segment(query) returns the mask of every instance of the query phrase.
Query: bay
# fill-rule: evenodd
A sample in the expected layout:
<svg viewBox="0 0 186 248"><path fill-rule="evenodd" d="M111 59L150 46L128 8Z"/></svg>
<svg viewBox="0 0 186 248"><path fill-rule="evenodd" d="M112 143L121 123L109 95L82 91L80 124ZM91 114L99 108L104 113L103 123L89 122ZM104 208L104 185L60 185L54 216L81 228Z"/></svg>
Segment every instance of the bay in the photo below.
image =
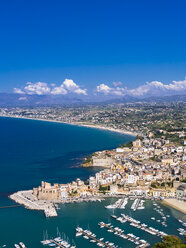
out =
<svg viewBox="0 0 186 248"><path fill-rule="evenodd" d="M0 118L0 206L5 206L15 204L8 197L9 194L18 190L30 189L41 184L42 180L50 182L66 183L76 179L76 178L87 179L90 175L94 175L98 169L87 169L79 167L83 158L95 151L114 148L121 144L134 139L134 137L117 133L96 129L51 122L31 120L7 118ZM58 211L58 217L46 219L43 212L28 210L22 207L14 208L0 209L0 248L4 243L10 248L20 241L24 242L28 248L43 248L40 242L43 238L43 234L48 233L49 237L55 237L58 229L63 236L72 243L74 241L78 248L98 247L81 237L75 238L75 229L77 225L87 228L96 233L98 237L102 237L116 244L120 247L131 248L136 246L132 243L117 237L98 226L99 221L111 222L114 226L118 226L126 231L125 233L133 233L148 241L152 245L160 239L135 228L126 223L120 224L111 218L112 211L105 209L105 206L116 200L108 199L100 203L78 203L61 205ZM139 210L134 213L129 209L132 203L130 200L125 210L115 210L114 213L118 215L122 213L128 214L142 221L147 224L171 234L179 234L176 229L181 227L177 219L185 220L184 214L165 206L161 206L166 214L171 215L167 222L168 228L163 228L159 223L155 223L151 220L151 216L159 217L153 209L152 201L145 201L145 210Z"/></svg>

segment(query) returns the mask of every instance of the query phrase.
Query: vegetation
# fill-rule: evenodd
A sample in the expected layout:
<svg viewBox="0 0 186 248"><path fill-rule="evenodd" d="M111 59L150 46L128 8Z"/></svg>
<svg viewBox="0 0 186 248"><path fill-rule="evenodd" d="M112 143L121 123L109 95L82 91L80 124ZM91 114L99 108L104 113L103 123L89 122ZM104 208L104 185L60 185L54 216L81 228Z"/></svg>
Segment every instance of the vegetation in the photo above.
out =
<svg viewBox="0 0 186 248"><path fill-rule="evenodd" d="M131 141L127 142L127 143L123 145L123 147L127 147L131 148L133 144L132 141Z"/></svg>
<svg viewBox="0 0 186 248"><path fill-rule="evenodd" d="M163 237L162 242L160 242L156 244L155 244L153 248L186 248L186 243L183 243L181 239L175 236L169 235L171 236L167 236Z"/></svg>
<svg viewBox="0 0 186 248"><path fill-rule="evenodd" d="M149 158L153 161L160 162L161 160L157 157L159 156L154 156Z"/></svg>
<svg viewBox="0 0 186 248"><path fill-rule="evenodd" d="M86 157L84 161L82 163L82 167L87 167L92 166L93 161L92 158L95 154L95 153L92 154Z"/></svg>
<svg viewBox="0 0 186 248"><path fill-rule="evenodd" d="M85 180L84 183L85 185L89 185L89 181L87 180Z"/></svg>
<svg viewBox="0 0 186 248"><path fill-rule="evenodd" d="M109 186L101 186L100 184L99 188L99 192L103 193L103 194L107 193L105 192L109 190Z"/></svg>
<svg viewBox="0 0 186 248"><path fill-rule="evenodd" d="M169 187L173 187L173 180L171 181L164 183L166 182L158 182L156 181L157 182L152 182L151 185L152 188L162 188Z"/></svg>

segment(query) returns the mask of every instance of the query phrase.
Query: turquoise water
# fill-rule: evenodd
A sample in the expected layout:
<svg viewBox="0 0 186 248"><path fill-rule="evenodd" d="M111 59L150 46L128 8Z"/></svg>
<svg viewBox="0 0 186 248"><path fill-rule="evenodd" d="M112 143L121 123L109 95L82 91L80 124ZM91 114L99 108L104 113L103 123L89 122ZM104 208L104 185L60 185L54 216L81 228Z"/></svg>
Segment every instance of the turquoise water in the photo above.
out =
<svg viewBox="0 0 186 248"><path fill-rule="evenodd" d="M95 174L96 170L79 168L75 167L81 163L83 157L95 151L105 149L111 149L134 138L129 136L101 130L49 122L6 118L0 118L0 206L15 204L7 198L9 194L18 190L29 189L40 184L41 180L64 183L73 180L78 177L84 179L90 175ZM75 227L79 225L96 233L98 237L105 237L106 240L112 241L120 247L131 248L136 246L134 244L117 237L98 226L99 221L111 222L116 226L120 226L127 233L131 232L145 239L152 244L160 239L146 233L127 224L121 224L110 218L110 216L113 212L103 207L114 201L113 199L108 199L100 203L79 203L61 205L61 209L58 212L58 217L54 218L46 219L42 212L27 210L22 207L5 209L0 209L0 246L5 244L9 247L13 247L13 244L22 241L26 244L28 248L37 248L44 247L39 243L43 238L43 232L48 232L49 237L56 237L57 229L71 241L73 240L78 247L84 248L97 246L80 237L75 238ZM152 201L146 201L146 211L140 210L133 213L130 209L130 201L125 210L118 210L114 212L115 214L126 213L131 215L147 224L165 231L170 234L174 233L178 234L176 230L180 225L176 218L183 219L184 215L177 211L163 206L164 211L171 216L168 220L168 228L162 228L159 224L152 221L149 217L159 215L152 208Z"/></svg>

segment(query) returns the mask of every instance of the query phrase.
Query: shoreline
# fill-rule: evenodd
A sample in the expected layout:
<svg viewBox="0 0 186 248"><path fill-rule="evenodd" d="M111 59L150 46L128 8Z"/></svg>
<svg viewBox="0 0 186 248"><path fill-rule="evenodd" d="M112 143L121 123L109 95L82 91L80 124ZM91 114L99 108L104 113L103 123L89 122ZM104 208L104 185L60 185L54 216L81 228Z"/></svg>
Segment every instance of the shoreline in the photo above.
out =
<svg viewBox="0 0 186 248"><path fill-rule="evenodd" d="M164 199L162 202L163 204L171 207L185 214L186 214L186 202L175 199L174 199L168 198L170 199Z"/></svg>
<svg viewBox="0 0 186 248"><path fill-rule="evenodd" d="M114 132L127 135L135 137L139 134L131 131L125 131L120 129L116 129L108 127L106 127L99 125L94 125L87 123L81 123L71 122L73 123L59 121L55 120L46 119L34 118L24 117L8 116L0 116L0 117L11 118L19 119L34 120L50 122L65 124L70 125L82 127L92 128L97 129L113 132Z"/></svg>

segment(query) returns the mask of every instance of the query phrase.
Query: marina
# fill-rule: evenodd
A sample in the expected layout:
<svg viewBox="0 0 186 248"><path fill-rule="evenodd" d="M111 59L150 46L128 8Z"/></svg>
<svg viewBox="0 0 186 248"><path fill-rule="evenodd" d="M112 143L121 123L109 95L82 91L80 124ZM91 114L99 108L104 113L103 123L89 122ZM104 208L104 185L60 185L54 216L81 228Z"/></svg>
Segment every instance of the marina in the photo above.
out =
<svg viewBox="0 0 186 248"><path fill-rule="evenodd" d="M108 229L108 232L111 232L120 237L124 239L127 239L137 245L142 248L148 247L151 245L146 241L139 238L141 237L138 237L131 233L125 234L124 235L124 230L123 230L118 227L112 227L114 226L110 224L112 223L105 224L104 222L100 222L98 225L101 227L99 228L104 228L104 227Z"/></svg>
<svg viewBox="0 0 186 248"><path fill-rule="evenodd" d="M53 239L45 240L44 240L40 242L44 245L47 245L51 247L62 248L75 248L77 247L73 245L72 247L67 241L66 241L62 239L60 238L62 237L57 237Z"/></svg>
<svg viewBox="0 0 186 248"><path fill-rule="evenodd" d="M83 230L82 228L78 227L76 229L76 235L77 237L83 235L83 239L84 238L88 240L89 238L91 243L92 242L97 243L98 246L102 247L115 248L119 247L115 245L115 244L108 241L104 241L103 242L104 238L97 238L95 234L88 230Z"/></svg>
<svg viewBox="0 0 186 248"><path fill-rule="evenodd" d="M123 217L118 217L114 215L112 215L112 219L113 218L122 223L125 223L126 221L130 222L130 225L136 228L138 228L147 232L153 235L156 235L161 237L169 235L163 232L164 231L159 231L159 230L152 227L148 227L147 225L143 223L141 225L140 221L137 220L127 215L123 214L120 215Z"/></svg>
<svg viewBox="0 0 186 248"><path fill-rule="evenodd" d="M125 209L125 205L126 206L128 202L128 198L126 197L127 198L122 198L117 200L114 204L106 206L105 207L105 208L110 209Z"/></svg>
<svg viewBox="0 0 186 248"><path fill-rule="evenodd" d="M136 198L133 203L131 207L131 210L136 211L136 210L140 210L146 208L144 206L144 202L146 202L142 199L138 198Z"/></svg>
<svg viewBox="0 0 186 248"><path fill-rule="evenodd" d="M167 218L171 217L168 215L166 216L164 213L162 208L154 201L153 202L153 210L157 212L161 216L162 220L160 219L156 219L155 217L151 217L151 219L157 222L162 223L160 224L166 227L167 227L166 221L167 223Z"/></svg>

